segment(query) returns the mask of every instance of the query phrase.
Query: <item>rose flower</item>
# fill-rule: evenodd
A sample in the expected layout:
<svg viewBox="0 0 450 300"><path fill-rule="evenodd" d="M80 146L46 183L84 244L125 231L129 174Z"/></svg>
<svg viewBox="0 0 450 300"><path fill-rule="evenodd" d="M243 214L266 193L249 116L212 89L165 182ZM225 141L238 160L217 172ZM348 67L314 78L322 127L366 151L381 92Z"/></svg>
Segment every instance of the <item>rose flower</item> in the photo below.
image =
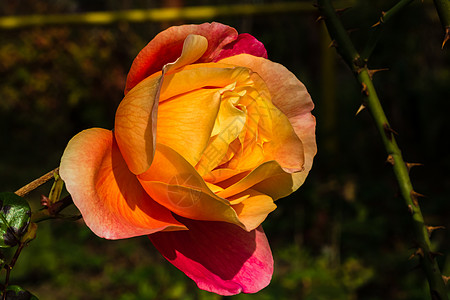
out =
<svg viewBox="0 0 450 300"><path fill-rule="evenodd" d="M60 175L87 225L96 235L109 239L120 239L146 235L165 258L196 282L199 288L224 295L257 292L269 284L273 272L273 258L268 242L260 224L275 207L274 201L297 190L310 171L316 150L315 133L315 119L312 115L313 103L304 85L283 66L268 60L264 46L250 34L238 34L234 28L218 23L172 27L158 34L136 57L127 78L125 95L116 112L114 130L94 128L83 131L71 139L61 159Z"/></svg>

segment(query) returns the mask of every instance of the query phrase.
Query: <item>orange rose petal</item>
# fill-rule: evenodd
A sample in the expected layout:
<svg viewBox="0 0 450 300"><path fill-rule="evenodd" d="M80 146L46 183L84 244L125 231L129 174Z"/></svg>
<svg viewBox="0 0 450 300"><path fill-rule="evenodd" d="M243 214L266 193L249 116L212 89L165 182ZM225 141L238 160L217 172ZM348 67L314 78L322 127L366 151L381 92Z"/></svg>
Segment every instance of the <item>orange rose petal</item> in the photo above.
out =
<svg viewBox="0 0 450 300"><path fill-rule="evenodd" d="M120 104L117 110L115 120L115 136L121 152L131 172L137 175L143 173L148 169L152 162L155 150L156 138L156 125L159 94L162 79L162 75L155 77L149 77L141 82L127 94Z"/></svg>
<svg viewBox="0 0 450 300"><path fill-rule="evenodd" d="M223 88L235 82L240 82L244 83L250 80L250 73L247 68L232 66L225 64L218 64L209 63L205 64L201 64L189 65L182 68L176 73L166 75L161 89L161 101L204 87L208 87Z"/></svg>
<svg viewBox="0 0 450 300"><path fill-rule="evenodd" d="M254 169L262 163L264 162L265 158L263 147L254 141L245 146L243 151L239 152L232 158L228 164L228 167L237 171L241 172Z"/></svg>
<svg viewBox="0 0 450 300"><path fill-rule="evenodd" d="M303 144L305 161L304 162L304 169L301 173L305 173L301 177L305 179L312 166L313 158L317 152L317 148L315 138L315 118L311 115L314 105L310 96L304 84L299 81L296 76L282 65L266 59L245 54L241 54L221 60L220 63L231 64L247 67L258 74L265 82L271 95L273 104L281 110L281 112L287 116L296 134L301 140Z"/></svg>
<svg viewBox="0 0 450 300"><path fill-rule="evenodd" d="M232 99L226 99L221 102L219 113L217 117L218 123L218 132L208 145L203 153L202 157L196 167L200 175L204 175L208 173L220 163L228 151L230 143L232 143L239 135L243 129L246 122L245 112L235 107Z"/></svg>
<svg viewBox="0 0 450 300"><path fill-rule="evenodd" d="M218 192L223 190L223 188L221 188L221 187L208 182L205 182L208 187L212 192L216 194L217 192L218 194Z"/></svg>
<svg viewBox="0 0 450 300"><path fill-rule="evenodd" d="M276 209L276 205L274 204L273 199L269 196L253 190L249 189L242 193L236 195L229 199L232 204L233 203L232 208L233 207L242 223L245 224L247 231L250 231L258 227L266 218L269 213ZM237 199L236 204L234 204L232 199Z"/></svg>
<svg viewBox="0 0 450 300"><path fill-rule="evenodd" d="M133 89L128 92L118 108L116 113L115 126L116 138L122 153L131 171L135 174L139 174L145 172L151 164L155 150L158 107L160 92L164 79L165 73L173 72L182 67L198 60L208 48L208 42L205 37L191 34L186 37L180 57L174 62L166 64L163 68L161 76L151 76L137 84Z"/></svg>
<svg viewBox="0 0 450 300"><path fill-rule="evenodd" d="M209 141L210 137L220 105L220 95L212 89L199 89L167 101L161 102L158 109L157 134L157 141L170 147L183 156L191 165L195 165L199 160Z"/></svg>
<svg viewBox="0 0 450 300"><path fill-rule="evenodd" d="M169 74L177 69L189 64L191 64L198 60L204 53L208 47L208 42L206 38L199 35L189 34L184 41L181 56L174 62L166 64L164 67L166 74Z"/></svg>
<svg viewBox="0 0 450 300"><path fill-rule="evenodd" d="M191 164L185 160L182 156L168 146L161 144L157 144L157 148L154 160L150 168L145 173L137 176L142 186L153 199L171 211L181 216L192 219L210 221L222 221L235 224L245 228L239 220L235 212L231 207L228 200L219 197L210 190L204 181Z"/></svg>
<svg viewBox="0 0 450 300"><path fill-rule="evenodd" d="M303 145L293 128L287 117L274 107L273 107L271 115L272 115L272 139L268 142L264 144L264 151L270 155L272 159L275 159L282 167L286 172L291 173L301 171L303 170L304 162L304 154Z"/></svg>
<svg viewBox="0 0 450 300"><path fill-rule="evenodd" d="M246 67L257 73L265 82L272 96L272 101L288 118L296 134L301 140L303 145L304 159L303 171L294 173L290 176L282 175L268 179L258 184L258 189L266 193L270 190L272 185L276 190L278 179L283 178L284 186L291 186L292 190L289 193L287 190L271 191L275 195L286 195L294 191L303 184L312 166L314 157L317 152L317 148L315 136L315 119L311 112L314 107L314 105L306 88L290 71L280 64L272 62L270 60L243 54L220 60L221 63L238 65Z"/></svg>
<svg viewBox="0 0 450 300"><path fill-rule="evenodd" d="M293 173L294 181L296 187L294 191L300 186L302 185L312 167L314 157L317 152L317 147L315 134L316 122L315 117L310 114L304 114L296 117L292 117L290 121L296 133L300 138L302 142L303 146L305 160L304 161L303 172Z"/></svg>
<svg viewBox="0 0 450 300"><path fill-rule="evenodd" d="M127 166L120 153L111 131L103 129L94 128L81 132L70 141L61 159L60 174L75 204L83 215L84 220L94 233L101 237L112 239L126 238L149 234L164 230L181 230L186 229L184 225L175 220L169 210L152 200L143 189L134 175L128 170Z"/></svg>
<svg viewBox="0 0 450 300"><path fill-rule="evenodd" d="M203 178L208 182L215 183L223 181L228 179L242 172L232 169L223 168L219 168L214 170L204 176Z"/></svg>
<svg viewBox="0 0 450 300"><path fill-rule="evenodd" d="M246 67L257 73L264 81L272 97L272 102L289 118L311 112L314 107L314 105L306 88L296 77L296 76L282 65L263 58L245 54L241 54L235 56L229 57L219 61L219 63L229 64Z"/></svg>
<svg viewBox="0 0 450 300"><path fill-rule="evenodd" d="M125 92L126 94L143 79L161 70L165 64L174 62L180 56L186 37L191 34L204 36L208 42L208 46L205 52L199 61L202 62L211 62L219 55L223 47L236 39L239 35L234 28L218 23L205 23L198 25L193 25L173 26L161 32L143 48L135 59L128 74Z"/></svg>
<svg viewBox="0 0 450 300"><path fill-rule="evenodd" d="M275 175L268 178L252 186L252 190L258 191L271 197L275 201L281 198L288 196L294 192L302 185L307 174L306 172L298 172L296 173L284 173Z"/></svg>
<svg viewBox="0 0 450 300"><path fill-rule="evenodd" d="M269 161L262 164L252 171L247 175L243 178L228 187L224 188L224 190L217 193L218 197L227 198L233 196L242 192L250 188L254 185L268 178L281 174L285 174L285 171L281 167L276 161Z"/></svg>

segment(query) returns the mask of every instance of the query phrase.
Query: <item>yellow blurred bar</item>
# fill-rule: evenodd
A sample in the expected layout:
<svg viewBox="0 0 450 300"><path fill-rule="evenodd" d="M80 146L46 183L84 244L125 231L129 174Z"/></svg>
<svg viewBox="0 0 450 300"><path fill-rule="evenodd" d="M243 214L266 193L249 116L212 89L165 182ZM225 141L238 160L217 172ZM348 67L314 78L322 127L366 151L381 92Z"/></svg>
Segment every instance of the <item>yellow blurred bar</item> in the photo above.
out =
<svg viewBox="0 0 450 300"><path fill-rule="evenodd" d="M129 10L106 12L92 12L76 14L27 15L25 16L14 16L0 17L0 29L12 29L30 26L57 25L79 24L98 25L102 25L109 24L121 21L134 22L157 22L181 20L187 21L204 20L212 20L218 17L238 15L245 15L268 14L294 12L312 12L317 10L310 2L278 2L280 3L260 4L244 4L232 5L210 6L203 6L176 8L169 8ZM349 5L354 1L340 1L340 4Z"/></svg>

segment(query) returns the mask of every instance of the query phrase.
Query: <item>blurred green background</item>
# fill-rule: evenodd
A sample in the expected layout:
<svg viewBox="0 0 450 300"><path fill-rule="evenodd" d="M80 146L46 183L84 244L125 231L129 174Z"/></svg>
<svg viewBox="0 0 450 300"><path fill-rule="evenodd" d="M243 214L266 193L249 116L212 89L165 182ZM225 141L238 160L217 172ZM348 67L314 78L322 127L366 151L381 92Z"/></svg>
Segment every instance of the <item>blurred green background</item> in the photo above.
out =
<svg viewBox="0 0 450 300"><path fill-rule="evenodd" d="M368 112L354 116L361 102L360 89L351 73L331 48L322 23L316 23L317 13L313 8L307 10L248 15L236 14L208 19L137 23L121 21L104 25L82 24L35 25L10 29L0 28L0 191L13 191L57 166L68 139L83 129L94 127L113 128L115 110L122 98L127 71L138 51L160 31L172 25L218 21L234 27L240 32L249 32L265 44L270 59L286 66L306 84L316 105L318 151L313 169L304 185L294 194L277 202L278 209L263 223L274 253L275 271L272 283L258 294L222 297L198 290L193 282L164 259L145 237L116 241L99 239L80 221L48 221L40 223L36 239L23 251L13 272L11 283L20 285L42 299L312 299L430 299L426 282L415 258L408 260L414 249L410 218L402 199L398 197L396 182L390 167L385 163L386 155ZM416 191L428 196L420 202L427 224L450 227L449 217L450 207L450 121L450 48L441 49L443 32L431 1L413 2L387 26L370 62L370 67L390 69L375 76L375 84L392 126L399 133L398 140L406 161L425 164L410 172ZM267 0L227 1L217 0L170 1L134 0L118 1L108 0L14 0L0 2L0 16L71 14L87 12L207 5L253 4L258 5L276 2ZM356 44L361 47L367 39L370 26L378 20L381 12L393 6L395 1L355 0L341 18L348 29L358 29L350 33ZM443 274L450 275L450 230L437 230L432 237L433 248L443 254L437 258ZM28 196L31 204L38 208L40 194L48 194L50 183ZM307 7L312 7L312 1L306 1Z"/></svg>

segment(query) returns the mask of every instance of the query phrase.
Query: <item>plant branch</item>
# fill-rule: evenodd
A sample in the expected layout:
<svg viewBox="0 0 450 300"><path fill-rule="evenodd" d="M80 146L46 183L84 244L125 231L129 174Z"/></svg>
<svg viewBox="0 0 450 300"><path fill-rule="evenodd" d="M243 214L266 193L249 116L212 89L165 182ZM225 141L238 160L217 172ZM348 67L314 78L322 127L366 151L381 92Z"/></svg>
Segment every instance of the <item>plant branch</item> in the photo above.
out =
<svg viewBox="0 0 450 300"><path fill-rule="evenodd" d="M359 55L346 31L341 24L339 19L334 9L331 5L321 5L322 1L318 1L320 11L322 15L325 19L327 28L330 36L337 51L342 57L349 67L355 72L364 64L361 60Z"/></svg>
<svg viewBox="0 0 450 300"><path fill-rule="evenodd" d="M446 288L437 263L434 257L436 255L431 250L431 246L427 229L425 225L419 204L417 198L421 195L414 191L409 175L409 171L400 151L389 123L372 82L370 72L365 65L360 67L361 59L343 26L336 14L330 0L318 0L319 10L323 16L327 26L331 38L335 39L338 51L342 56L345 61L351 68L362 87L362 92L365 98L366 106L369 108L381 137L388 156L388 160L393 166L394 172L403 198L412 216L413 226L412 230L418 246L416 253L420 254L420 261L423 268L429 284L431 294L433 299L448 300ZM397 7L395 11L399 10L402 7ZM402 1L405 6L407 1Z"/></svg>
<svg viewBox="0 0 450 300"><path fill-rule="evenodd" d="M76 220L82 217L78 215L74 216L61 215L60 212L64 209L74 203L73 202L71 196L69 195L58 201L42 209L32 213L31 218L31 222L37 223L43 221L50 219L69 219Z"/></svg>
<svg viewBox="0 0 450 300"><path fill-rule="evenodd" d="M364 49L361 56L365 59L369 59L369 58L376 46L382 33L386 23L395 15L399 12L405 7L415 0L401 0L394 6L386 12L382 12L379 21L372 26L374 28ZM443 0L446 1L448 0Z"/></svg>
<svg viewBox="0 0 450 300"><path fill-rule="evenodd" d="M444 29L445 34L444 39L442 45L443 49L446 43L450 38L450 1L448 0L434 0L434 3L440 19L442 25Z"/></svg>
<svg viewBox="0 0 450 300"><path fill-rule="evenodd" d="M58 172L59 168L56 168L35 180L29 183L21 188L15 192L17 195L22 197L26 195L40 186L53 178L54 178L54 172Z"/></svg>
<svg viewBox="0 0 450 300"><path fill-rule="evenodd" d="M4 266L4 267L6 270L5 282L3 286L3 292L2 290L3 297L2 295L2 300L6 300L6 296L7 292L6 291L8 287L9 284L10 274L22 250L26 244L26 243L21 242L16 250L16 251L10 263Z"/></svg>

